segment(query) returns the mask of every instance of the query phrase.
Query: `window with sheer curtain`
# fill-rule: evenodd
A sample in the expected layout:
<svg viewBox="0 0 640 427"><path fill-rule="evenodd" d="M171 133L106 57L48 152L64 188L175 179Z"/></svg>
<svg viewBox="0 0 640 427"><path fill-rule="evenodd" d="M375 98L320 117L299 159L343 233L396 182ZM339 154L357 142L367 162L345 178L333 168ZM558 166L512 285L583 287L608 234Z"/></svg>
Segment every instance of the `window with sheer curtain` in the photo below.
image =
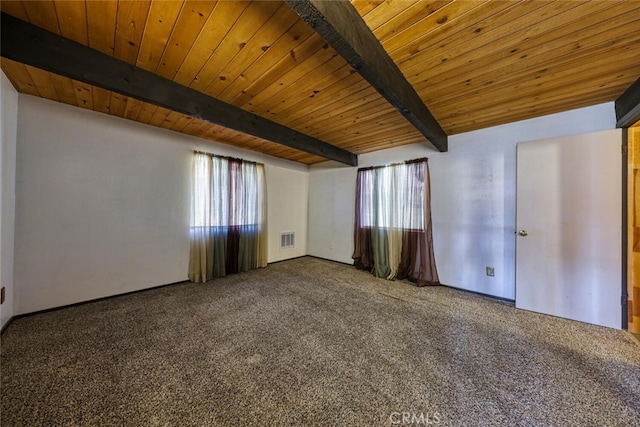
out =
<svg viewBox="0 0 640 427"><path fill-rule="evenodd" d="M266 194L264 165L237 159L196 152L193 159L192 202L191 214L189 279L194 282L202 282L224 275L266 266L267 258Z"/></svg>
<svg viewBox="0 0 640 427"><path fill-rule="evenodd" d="M430 184L427 158L423 158L387 166L364 168L358 169L356 193L356 210L353 260L357 268L371 271L376 276L391 280L408 278L420 286L439 283L433 250L433 243L430 204Z"/></svg>

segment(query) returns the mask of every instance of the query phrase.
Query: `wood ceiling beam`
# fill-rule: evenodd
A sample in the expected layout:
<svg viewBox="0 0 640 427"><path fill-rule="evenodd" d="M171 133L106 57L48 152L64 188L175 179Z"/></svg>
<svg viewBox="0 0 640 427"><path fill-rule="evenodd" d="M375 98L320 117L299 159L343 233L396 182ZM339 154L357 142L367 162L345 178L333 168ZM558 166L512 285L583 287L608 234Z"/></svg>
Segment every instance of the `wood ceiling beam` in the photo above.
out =
<svg viewBox="0 0 640 427"><path fill-rule="evenodd" d="M357 155L226 103L135 66L13 17L2 12L1 17L1 39L0 54L6 58L130 97L267 140L352 166L357 166Z"/></svg>
<svg viewBox="0 0 640 427"><path fill-rule="evenodd" d="M301 0L284 0L287 4L329 44L366 80L413 124L439 151L444 152L448 149L447 135L413 88L349 1Z"/></svg>
<svg viewBox="0 0 640 427"><path fill-rule="evenodd" d="M617 121L616 126L619 128L629 127L639 121L640 121L640 78L638 78L632 85L627 88L623 94L616 99L615 104L616 117Z"/></svg>

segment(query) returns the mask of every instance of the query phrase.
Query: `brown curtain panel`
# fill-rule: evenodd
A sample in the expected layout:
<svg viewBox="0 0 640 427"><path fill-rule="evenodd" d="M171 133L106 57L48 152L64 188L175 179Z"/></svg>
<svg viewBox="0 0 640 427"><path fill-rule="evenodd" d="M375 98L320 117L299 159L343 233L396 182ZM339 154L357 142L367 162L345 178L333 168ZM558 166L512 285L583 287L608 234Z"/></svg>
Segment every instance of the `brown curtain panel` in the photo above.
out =
<svg viewBox="0 0 640 427"><path fill-rule="evenodd" d="M430 202L430 181L427 158L423 158L393 165L358 169L356 192L356 206L353 260L357 268L370 271L376 276L391 280L408 278L419 286L440 284L434 256Z"/></svg>

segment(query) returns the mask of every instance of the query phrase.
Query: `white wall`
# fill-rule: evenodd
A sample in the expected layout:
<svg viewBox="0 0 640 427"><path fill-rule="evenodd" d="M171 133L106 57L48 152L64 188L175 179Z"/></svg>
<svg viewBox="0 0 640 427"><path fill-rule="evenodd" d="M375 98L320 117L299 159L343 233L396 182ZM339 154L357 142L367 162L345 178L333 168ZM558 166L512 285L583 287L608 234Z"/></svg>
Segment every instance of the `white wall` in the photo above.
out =
<svg viewBox="0 0 640 427"><path fill-rule="evenodd" d="M269 263L306 255L307 251L307 240L308 176L307 170L301 171L271 166L267 166L266 171L268 184L267 195L268 208L269 252ZM295 231L295 245L293 249L280 250L280 232Z"/></svg>
<svg viewBox="0 0 640 427"><path fill-rule="evenodd" d="M6 300L0 307L0 328L4 326L14 313L14 232L15 210L15 184L17 113L18 109L18 94L4 73L0 70L0 127L1 146L0 151L0 233L0 284L5 287Z"/></svg>
<svg viewBox="0 0 640 427"><path fill-rule="evenodd" d="M187 276L189 249L188 239L190 179L192 150L197 149L266 163L270 261L306 254L306 241L302 239L296 249L285 253L274 250L274 235L281 230L295 230L297 236L306 236L307 167L256 153L206 141L166 130L25 95L19 95L18 129L15 267L16 315L29 312L184 280Z"/></svg>
<svg viewBox="0 0 640 427"><path fill-rule="evenodd" d="M269 236L269 263L306 254L351 263L356 169L328 162L313 166L308 173L306 166L260 154L25 95L19 95L18 130L14 315L187 279L188 250L188 201L191 149L198 149L265 163L267 176ZM439 154L422 143L360 156L360 166L375 165L425 156L429 156L432 181L432 202L436 256L442 283L506 298L514 299L515 205L515 144L522 141L590 132L615 128L614 103L610 103L450 137L450 152ZM296 249L279 251L279 232L296 231ZM485 266L495 266L495 278L485 276Z"/></svg>
<svg viewBox="0 0 640 427"><path fill-rule="evenodd" d="M516 142L591 132L615 128L615 116L613 102L590 107L451 136L448 153L439 153L424 144L415 144L361 155L359 161L360 167L378 165L421 157L429 157L431 181L435 255L441 282L448 285L514 300L515 290L515 208ZM345 167L331 161L310 167L309 188L309 254L346 263L352 263L355 186L357 168ZM495 267L495 277L486 277L485 266Z"/></svg>

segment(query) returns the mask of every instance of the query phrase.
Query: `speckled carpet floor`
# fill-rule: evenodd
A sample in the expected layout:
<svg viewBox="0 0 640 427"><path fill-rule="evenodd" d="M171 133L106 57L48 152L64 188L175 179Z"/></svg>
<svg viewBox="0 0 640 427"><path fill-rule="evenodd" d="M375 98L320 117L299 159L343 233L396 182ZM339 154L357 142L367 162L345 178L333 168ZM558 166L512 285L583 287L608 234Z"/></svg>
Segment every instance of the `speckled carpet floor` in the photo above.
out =
<svg viewBox="0 0 640 427"><path fill-rule="evenodd" d="M627 333L518 310L508 304L442 287L418 289L407 283L380 280L351 267L312 258L301 258L202 284L180 284L16 319L1 336L1 426L295 426L318 425L343 426L392 425L497 426L640 426L640 343Z"/></svg>

